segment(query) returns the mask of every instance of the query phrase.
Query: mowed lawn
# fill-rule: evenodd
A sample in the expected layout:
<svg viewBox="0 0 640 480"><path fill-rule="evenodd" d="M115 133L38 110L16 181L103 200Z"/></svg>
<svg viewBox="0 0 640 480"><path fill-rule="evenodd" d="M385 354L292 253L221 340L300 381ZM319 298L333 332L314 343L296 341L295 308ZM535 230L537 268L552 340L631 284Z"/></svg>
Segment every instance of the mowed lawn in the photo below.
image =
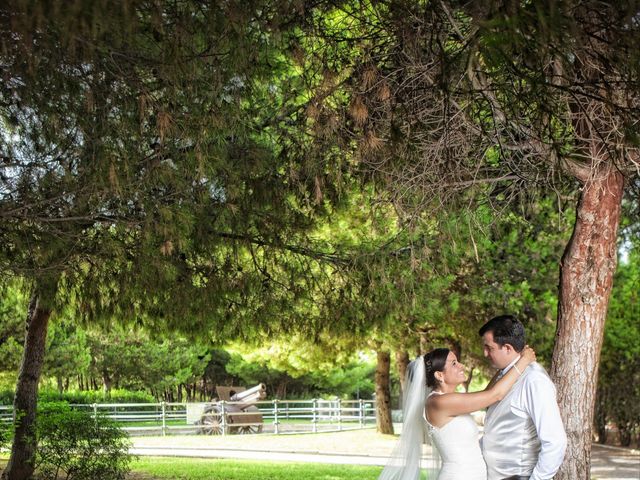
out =
<svg viewBox="0 0 640 480"><path fill-rule="evenodd" d="M355 480L376 480L382 467L319 464L307 463L267 462L259 461L173 458L162 458L144 457L132 462L132 470L127 478L131 480L160 480L165 479L188 480ZM0 458L0 473L6 465L7 458Z"/></svg>
<svg viewBox="0 0 640 480"><path fill-rule="evenodd" d="M132 469L128 480L159 480L166 479L189 480L323 480L376 480L383 468L379 466L345 465L333 464L250 460L159 457L148 457L142 456L132 462ZM397 440L397 436L381 435L370 429L339 432L301 435L245 435L213 436L193 435L158 437L135 437L131 439L135 445L143 447L157 447L161 446L195 448L224 448L279 452L332 453L349 453L357 455L388 455ZM0 455L0 472L6 465L8 455Z"/></svg>
<svg viewBox="0 0 640 480"><path fill-rule="evenodd" d="M378 466L343 465L318 463L276 462L251 460L141 457L133 464L132 480L170 479L193 480L205 479L220 480L372 480L377 479L382 469ZM359 455L388 455L395 443L398 437L378 434L373 429L340 432L299 435L247 435L211 436L139 437L132 439L137 446L156 447L171 445L189 448L224 448L279 452L317 453L349 453Z"/></svg>
<svg viewBox="0 0 640 480"><path fill-rule="evenodd" d="M131 480L173 479L186 480L355 480L376 480L382 467L301 463L288 463L240 460L153 458L141 458L133 463L133 469L130 476Z"/></svg>

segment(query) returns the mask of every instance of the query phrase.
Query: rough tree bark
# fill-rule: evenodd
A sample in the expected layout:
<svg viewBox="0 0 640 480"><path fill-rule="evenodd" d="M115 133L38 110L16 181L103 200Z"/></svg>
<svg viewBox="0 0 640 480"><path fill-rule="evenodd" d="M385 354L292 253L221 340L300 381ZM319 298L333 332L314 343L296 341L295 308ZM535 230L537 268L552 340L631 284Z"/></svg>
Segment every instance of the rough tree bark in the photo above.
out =
<svg viewBox="0 0 640 480"><path fill-rule="evenodd" d="M26 325L26 333L23 356L14 399L14 417L15 433L9 462L2 476L2 480L27 480L33 476L36 448L35 425L36 417L38 384L44 360L48 323L51 313L51 309L47 302L43 302L40 295L34 293L31 298L28 310Z"/></svg>
<svg viewBox="0 0 640 480"><path fill-rule="evenodd" d="M561 480L590 479L591 438L600 354L603 338L607 308L617 261L617 233L620 217L624 178L617 170L611 168L585 180L579 201L573 234L563 255L561 264L557 330L551 370L551 375L557 386L558 400L568 439L568 448L563 465L555 478Z"/></svg>
<svg viewBox="0 0 640 480"><path fill-rule="evenodd" d="M380 433L387 434L392 434L394 433L391 415L390 400L391 400L390 389L390 353L387 351L377 350L377 363L375 375L375 380L377 423L377 429Z"/></svg>

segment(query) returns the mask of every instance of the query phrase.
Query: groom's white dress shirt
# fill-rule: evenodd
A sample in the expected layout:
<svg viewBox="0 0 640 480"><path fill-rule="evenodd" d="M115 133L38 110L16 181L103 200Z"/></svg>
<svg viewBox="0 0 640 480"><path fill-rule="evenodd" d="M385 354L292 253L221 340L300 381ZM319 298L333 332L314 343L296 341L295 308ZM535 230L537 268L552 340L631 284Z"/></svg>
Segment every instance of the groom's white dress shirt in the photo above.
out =
<svg viewBox="0 0 640 480"><path fill-rule="evenodd" d="M487 411L484 436L482 441L483 453L487 466L489 480L501 479L514 475L530 476L530 480L547 480L553 478L563 461L566 448L566 436L556 400L556 389L545 369L534 361L523 373L511 390L502 401L491 406ZM517 359L503 370L502 376L516 363Z"/></svg>

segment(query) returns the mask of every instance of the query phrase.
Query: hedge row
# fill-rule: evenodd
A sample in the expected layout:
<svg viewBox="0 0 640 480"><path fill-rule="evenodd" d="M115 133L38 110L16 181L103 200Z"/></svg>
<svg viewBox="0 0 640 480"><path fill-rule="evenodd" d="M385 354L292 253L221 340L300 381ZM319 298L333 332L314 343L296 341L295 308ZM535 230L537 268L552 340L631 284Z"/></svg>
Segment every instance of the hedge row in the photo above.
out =
<svg viewBox="0 0 640 480"><path fill-rule="evenodd" d="M124 390L112 390L108 396L102 391L69 391L61 393L54 390L44 390L39 393L39 402L66 402L70 404L114 403L155 403L156 401L153 396L145 392L140 392ZM0 390L0 405L12 405L13 402L14 392L10 390Z"/></svg>

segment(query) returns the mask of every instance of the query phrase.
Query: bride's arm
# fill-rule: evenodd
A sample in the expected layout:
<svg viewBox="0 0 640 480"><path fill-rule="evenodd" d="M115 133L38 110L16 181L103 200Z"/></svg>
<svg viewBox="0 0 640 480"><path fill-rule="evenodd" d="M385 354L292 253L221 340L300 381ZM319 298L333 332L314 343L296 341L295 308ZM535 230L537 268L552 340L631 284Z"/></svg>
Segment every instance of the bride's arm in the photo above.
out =
<svg viewBox="0 0 640 480"><path fill-rule="evenodd" d="M430 407L439 413L448 416L454 416L464 414L483 409L496 402L501 400L508 392L518 379L523 371L536 359L535 353L528 345L522 352L521 357L515 365L515 368L511 368L505 375L484 391L469 393L449 393L430 397Z"/></svg>

